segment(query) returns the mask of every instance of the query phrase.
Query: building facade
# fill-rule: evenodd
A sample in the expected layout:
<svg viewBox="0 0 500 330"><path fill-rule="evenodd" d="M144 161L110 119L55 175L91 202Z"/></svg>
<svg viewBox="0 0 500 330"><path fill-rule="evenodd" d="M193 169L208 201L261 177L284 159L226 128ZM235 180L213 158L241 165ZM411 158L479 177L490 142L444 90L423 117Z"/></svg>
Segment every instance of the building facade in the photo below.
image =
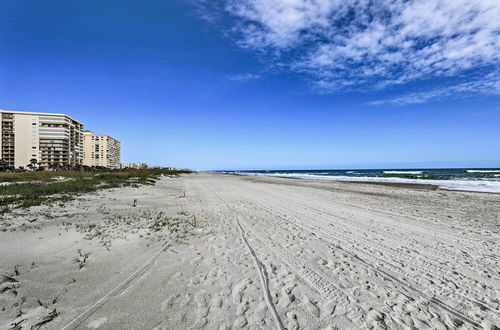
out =
<svg viewBox="0 0 500 330"><path fill-rule="evenodd" d="M20 111L0 110L0 158L6 167L17 167L42 166L46 168L56 168L81 165L83 161L83 124L68 115L52 113L22 112Z"/></svg>
<svg viewBox="0 0 500 330"><path fill-rule="evenodd" d="M148 168L148 165L145 163L122 163L121 166L121 168L126 169L126 168L137 169L144 169Z"/></svg>
<svg viewBox="0 0 500 330"><path fill-rule="evenodd" d="M119 169L121 165L120 157L121 151L121 145L119 141L107 135L102 135L94 134L90 131L83 131L83 138L84 144L83 153L84 154L83 161L83 165L94 167L97 166L113 169Z"/></svg>

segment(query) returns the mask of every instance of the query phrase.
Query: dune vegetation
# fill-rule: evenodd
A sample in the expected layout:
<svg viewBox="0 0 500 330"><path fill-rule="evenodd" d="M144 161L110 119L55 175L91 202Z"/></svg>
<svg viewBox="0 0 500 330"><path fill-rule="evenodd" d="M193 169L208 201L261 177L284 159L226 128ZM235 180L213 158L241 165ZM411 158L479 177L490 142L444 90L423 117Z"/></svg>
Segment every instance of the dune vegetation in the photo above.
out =
<svg viewBox="0 0 500 330"><path fill-rule="evenodd" d="M64 202L72 199L76 194L92 192L101 189L106 189L120 187L153 184L163 175L174 176L184 173L190 173L186 170L170 170L159 168L150 168L148 169L133 169L98 171L48 171L16 172L0 173L0 214L7 213L12 207L27 207L39 205L45 202Z"/></svg>

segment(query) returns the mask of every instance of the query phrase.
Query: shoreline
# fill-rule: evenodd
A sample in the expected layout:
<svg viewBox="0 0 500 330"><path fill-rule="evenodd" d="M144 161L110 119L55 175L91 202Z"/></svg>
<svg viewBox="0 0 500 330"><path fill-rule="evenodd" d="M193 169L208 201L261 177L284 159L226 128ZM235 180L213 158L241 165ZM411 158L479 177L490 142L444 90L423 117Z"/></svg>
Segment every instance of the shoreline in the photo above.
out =
<svg viewBox="0 0 500 330"><path fill-rule="evenodd" d="M255 175L250 174L224 173L213 173L216 174L233 175L247 177L273 177L285 179L291 179L309 181L332 182L341 182L359 184L367 184L397 187L405 187L419 189L442 190L450 191L473 192L493 194L500 194L500 191L492 191L476 189L452 188L440 185L440 184L429 183L430 179L421 179L427 181L422 183L416 182L409 182L387 181L379 181L375 178L372 180L361 180L337 179L333 176L330 178L311 178L296 176L272 175L261 174ZM438 180L444 183L452 183L457 181L462 183L464 181L444 180ZM470 181L471 183L480 182L482 181ZM414 181L418 181L418 179L414 179Z"/></svg>
<svg viewBox="0 0 500 330"><path fill-rule="evenodd" d="M295 177L280 176L262 175L264 177L297 180L301 180L314 182L318 181L323 182L334 182L350 184L359 184L378 185L391 187L406 188L424 189L433 190L442 189L438 185L422 184L415 183L393 182L386 182L364 181L360 181L338 180L330 180L310 179Z"/></svg>

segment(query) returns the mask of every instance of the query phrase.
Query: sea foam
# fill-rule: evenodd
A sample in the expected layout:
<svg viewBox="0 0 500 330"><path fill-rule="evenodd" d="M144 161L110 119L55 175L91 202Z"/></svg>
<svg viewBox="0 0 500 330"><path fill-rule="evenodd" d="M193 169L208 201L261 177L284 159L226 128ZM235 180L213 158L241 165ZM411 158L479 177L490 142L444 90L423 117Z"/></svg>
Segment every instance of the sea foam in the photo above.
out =
<svg viewBox="0 0 500 330"><path fill-rule="evenodd" d="M467 173L500 173L500 170L466 170Z"/></svg>
<svg viewBox="0 0 500 330"><path fill-rule="evenodd" d="M409 174L416 175L421 174L424 172L422 171L398 171L393 170L389 171L383 171L383 173L388 174Z"/></svg>
<svg viewBox="0 0 500 330"><path fill-rule="evenodd" d="M482 192L489 192L500 193L500 180L495 179L489 180L440 180L416 179L393 177L373 177L365 176L361 177L347 176L336 175L338 176L332 176L298 173L290 173L276 172L272 173L252 172L253 173L247 172L246 173L240 172L239 175L259 175L281 177L287 177L301 179L340 181L369 182L394 183L422 184L438 186L443 189L452 190L458 190Z"/></svg>

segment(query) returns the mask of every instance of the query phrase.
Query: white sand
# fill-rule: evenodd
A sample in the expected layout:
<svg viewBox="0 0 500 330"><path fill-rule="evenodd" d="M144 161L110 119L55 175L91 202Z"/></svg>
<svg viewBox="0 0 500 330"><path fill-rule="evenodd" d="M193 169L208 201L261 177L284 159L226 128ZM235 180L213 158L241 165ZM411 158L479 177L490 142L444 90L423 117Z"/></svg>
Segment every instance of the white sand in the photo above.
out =
<svg viewBox="0 0 500 330"><path fill-rule="evenodd" d="M500 322L500 195L340 182L323 182L275 178L201 174L194 174L175 178L165 178L153 187L115 189L81 197L65 206L38 207L4 216L0 225L0 246L0 276L0 303L0 329L27 328L44 321L47 329L75 328L86 329L229 329L454 329L495 328ZM171 242L164 252L161 248L165 242ZM133 199L138 199L138 207L132 207ZM192 227L194 214L198 227Z"/></svg>

